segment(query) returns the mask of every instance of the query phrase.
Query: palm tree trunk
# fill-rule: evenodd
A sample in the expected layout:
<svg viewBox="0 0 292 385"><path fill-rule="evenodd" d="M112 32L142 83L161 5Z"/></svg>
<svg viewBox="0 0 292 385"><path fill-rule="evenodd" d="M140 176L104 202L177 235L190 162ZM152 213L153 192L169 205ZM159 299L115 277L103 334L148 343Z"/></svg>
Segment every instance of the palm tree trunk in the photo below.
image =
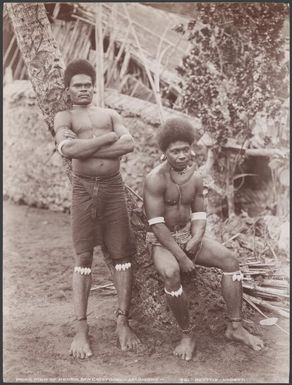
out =
<svg viewBox="0 0 292 385"><path fill-rule="evenodd" d="M54 135L53 126L54 115L59 111L67 107L64 98L64 86L62 78L64 65L62 57L52 33L50 24L47 17L45 8L43 3L7 3L6 7L13 26L18 45L26 66L30 80L36 93L37 99L45 120L52 135Z"/></svg>
<svg viewBox="0 0 292 385"><path fill-rule="evenodd" d="M64 93L63 73L65 65L63 59L53 35L49 21L46 14L44 4L40 3L7 3L6 8L9 16L12 23L18 46L21 52L27 71L30 80L37 97L37 101L49 130L53 137L55 136L53 125L54 117L57 112L65 109L69 106ZM64 169L71 182L71 162L64 158Z"/></svg>

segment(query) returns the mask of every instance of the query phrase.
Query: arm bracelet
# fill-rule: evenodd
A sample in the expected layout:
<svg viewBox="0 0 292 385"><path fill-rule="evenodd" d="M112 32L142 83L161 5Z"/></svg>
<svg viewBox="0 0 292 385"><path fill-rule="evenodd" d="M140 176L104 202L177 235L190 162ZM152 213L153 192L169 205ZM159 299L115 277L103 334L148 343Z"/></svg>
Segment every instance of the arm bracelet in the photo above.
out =
<svg viewBox="0 0 292 385"><path fill-rule="evenodd" d="M150 226L156 224L161 223L165 223L164 217L154 217L156 218L152 218L148 220L148 222Z"/></svg>
<svg viewBox="0 0 292 385"><path fill-rule="evenodd" d="M198 220L206 220L207 216L206 217L206 212L195 212L191 214L191 221Z"/></svg>
<svg viewBox="0 0 292 385"><path fill-rule="evenodd" d="M63 156L65 157L67 156L63 153L62 148L64 144L68 143L73 139L67 139L69 138L62 140L58 145L57 150L58 148L58 152Z"/></svg>

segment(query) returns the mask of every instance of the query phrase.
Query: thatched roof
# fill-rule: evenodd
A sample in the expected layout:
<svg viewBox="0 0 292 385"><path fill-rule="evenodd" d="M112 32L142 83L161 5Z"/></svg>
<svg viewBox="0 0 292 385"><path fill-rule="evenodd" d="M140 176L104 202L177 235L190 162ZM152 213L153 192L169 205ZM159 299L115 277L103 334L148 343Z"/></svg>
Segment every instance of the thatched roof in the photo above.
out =
<svg viewBox="0 0 292 385"><path fill-rule="evenodd" d="M174 26L189 21L186 17L150 7L137 3L102 3L102 18L104 34L111 34L111 38L121 45L125 43L131 54L137 61L144 65L139 50L133 31L134 29L150 70L155 74L159 62L158 58L161 54L160 77L169 84L176 85L180 79L176 71L176 67L180 65L183 57L189 49L189 42L173 30ZM80 20L93 26L93 28L96 24L96 14L98 3L73 3L60 3L60 15L62 19L73 20ZM62 5L71 8L66 8L66 12L62 12ZM60 18L57 14L56 19Z"/></svg>
<svg viewBox="0 0 292 385"><path fill-rule="evenodd" d="M136 31L139 42L144 51L145 55L150 59L155 59L157 55L157 49L160 43L163 49L167 46L173 49L165 55L167 56L161 61L167 63L167 69L175 73L175 67L180 64L182 58L186 53L189 47L189 42L174 31L173 27L181 23L187 23L189 19L184 16L174 14L137 3L102 3L103 21L106 30L112 30L116 40L122 42L124 41L129 27L129 20L127 14L127 10L130 17L133 27ZM96 23L96 4L92 3L77 3L74 12L77 15L83 16L92 22ZM127 41L137 52L138 48L133 35L129 33Z"/></svg>
<svg viewBox="0 0 292 385"><path fill-rule="evenodd" d="M106 86L116 88L120 91L147 100L155 101L154 93L147 74L148 70L155 79L156 88L160 85L162 97L166 103L172 105L180 93L180 84L181 79L176 70L177 66L181 64L182 59L189 49L189 42L173 30L174 26L189 21L186 17L174 14L137 3L51 3L44 3L54 36L61 50L65 63L77 58L87 59L94 64L96 60L95 44L95 27L97 23L97 14L101 9L104 40L104 73L106 80ZM4 37L4 67L12 70L13 79L27 79L26 69L17 45L13 30L9 28L9 20L4 7L4 26L6 30Z"/></svg>

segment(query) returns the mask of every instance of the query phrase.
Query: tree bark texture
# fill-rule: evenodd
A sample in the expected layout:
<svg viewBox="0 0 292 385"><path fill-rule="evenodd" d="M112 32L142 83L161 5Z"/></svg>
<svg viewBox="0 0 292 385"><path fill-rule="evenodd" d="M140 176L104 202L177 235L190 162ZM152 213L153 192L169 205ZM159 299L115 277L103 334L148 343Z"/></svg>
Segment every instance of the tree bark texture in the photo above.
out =
<svg viewBox="0 0 292 385"><path fill-rule="evenodd" d="M62 78L64 66L65 65L52 33L50 24L47 17L44 4L40 3L7 3L6 7L13 25L14 30L18 45L27 68L28 74L36 93L39 105L50 131L54 136L53 125L54 114L59 111L66 108L66 101L64 97L64 86Z"/></svg>
<svg viewBox="0 0 292 385"><path fill-rule="evenodd" d="M64 95L63 72L65 64L52 33L43 3L7 3L6 7L12 22L18 44L37 98L40 108L50 131L54 137L53 124L54 115L59 111L68 107L68 102ZM150 256L145 244L145 237L147 229L147 222L139 199L127 188L127 200L130 218L137 246L137 252L133 262L133 270L134 274L131 313L133 318L141 321L145 324L164 329L174 324L174 319L167 307L163 290L163 284L155 270ZM214 274L214 269L197 268L200 274L195 273L189 276L182 277L185 289L190 295L191 314L197 326L206 329L206 319L211 324L211 319L217 322L218 312L214 313L214 307L223 312L225 307L218 290L219 284L218 274ZM71 162L65 161L66 172L70 179L71 173ZM105 261L112 272L112 266L108 255L105 255ZM209 302L208 311L205 307Z"/></svg>

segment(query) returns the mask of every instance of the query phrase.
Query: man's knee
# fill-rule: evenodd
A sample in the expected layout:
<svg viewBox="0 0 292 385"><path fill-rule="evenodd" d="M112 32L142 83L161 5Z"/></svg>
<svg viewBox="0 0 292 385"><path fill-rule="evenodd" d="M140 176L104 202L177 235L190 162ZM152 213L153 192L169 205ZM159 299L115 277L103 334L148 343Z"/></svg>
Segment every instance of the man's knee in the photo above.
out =
<svg viewBox="0 0 292 385"><path fill-rule="evenodd" d="M179 284L180 284L180 273L179 266L174 264L172 265L166 266L161 273L162 277L163 277L165 282L169 285L173 285L175 286Z"/></svg>
<svg viewBox="0 0 292 385"><path fill-rule="evenodd" d="M76 266L83 267L91 268L93 259L93 252L83 252L81 253L76 253Z"/></svg>

